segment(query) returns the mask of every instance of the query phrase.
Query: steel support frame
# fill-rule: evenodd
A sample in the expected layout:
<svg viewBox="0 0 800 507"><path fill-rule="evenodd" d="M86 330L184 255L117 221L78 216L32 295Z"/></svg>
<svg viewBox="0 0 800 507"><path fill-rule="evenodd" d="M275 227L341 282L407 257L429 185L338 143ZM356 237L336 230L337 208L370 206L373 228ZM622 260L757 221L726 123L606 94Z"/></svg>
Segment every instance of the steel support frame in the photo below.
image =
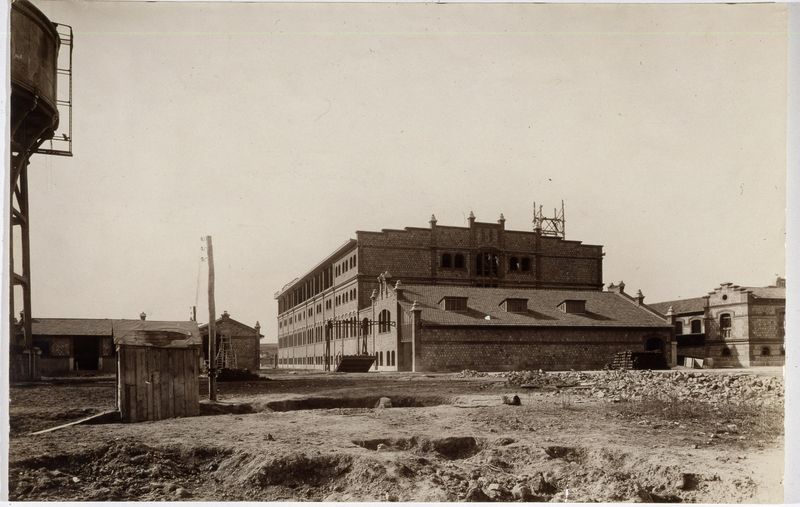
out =
<svg viewBox="0 0 800 507"><path fill-rule="evenodd" d="M9 249L9 307L10 345L21 345L23 349L31 352L28 356L28 366L27 370L29 378L35 378L32 329L30 241L30 223L28 189L28 166L30 151L11 155L11 180L9 200L10 208ZM15 227L19 227L20 232L22 273L16 273L14 235ZM20 322L16 321L15 292L15 286L20 286L22 290L22 313ZM24 339L21 344L17 343L16 336L20 330Z"/></svg>

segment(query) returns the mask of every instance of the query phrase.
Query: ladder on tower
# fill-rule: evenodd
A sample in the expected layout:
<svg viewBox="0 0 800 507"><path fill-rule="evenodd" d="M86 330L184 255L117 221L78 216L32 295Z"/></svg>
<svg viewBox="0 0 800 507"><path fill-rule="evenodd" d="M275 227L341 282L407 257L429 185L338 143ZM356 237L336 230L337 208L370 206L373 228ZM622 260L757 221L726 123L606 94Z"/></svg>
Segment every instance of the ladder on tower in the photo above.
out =
<svg viewBox="0 0 800 507"><path fill-rule="evenodd" d="M232 347L230 335L226 334L221 334L219 348L216 357L216 369L237 369L237 362L236 355Z"/></svg>

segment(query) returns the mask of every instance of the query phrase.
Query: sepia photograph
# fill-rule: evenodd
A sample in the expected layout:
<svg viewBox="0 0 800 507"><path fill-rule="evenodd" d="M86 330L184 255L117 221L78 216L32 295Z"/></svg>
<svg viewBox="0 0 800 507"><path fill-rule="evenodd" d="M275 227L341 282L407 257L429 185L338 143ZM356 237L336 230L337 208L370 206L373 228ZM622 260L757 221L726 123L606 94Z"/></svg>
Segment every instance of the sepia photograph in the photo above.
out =
<svg viewBox="0 0 800 507"><path fill-rule="evenodd" d="M778 504L791 501L791 395L785 385L792 368L796 275L786 247L798 166L790 146L798 64L797 6L785 3L472 3L9 0L6 5L6 183L3 229L3 417L2 499L12 502L492 502Z"/></svg>

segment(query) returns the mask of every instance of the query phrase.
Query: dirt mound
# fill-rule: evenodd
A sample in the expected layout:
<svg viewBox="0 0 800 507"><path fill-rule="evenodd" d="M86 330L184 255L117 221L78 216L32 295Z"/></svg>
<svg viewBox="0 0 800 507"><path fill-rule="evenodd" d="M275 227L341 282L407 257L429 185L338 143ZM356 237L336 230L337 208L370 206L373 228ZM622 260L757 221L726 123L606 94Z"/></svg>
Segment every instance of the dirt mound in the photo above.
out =
<svg viewBox="0 0 800 507"><path fill-rule="evenodd" d="M101 501L134 498L145 500L156 500L176 497L176 490L181 489L177 496L183 498L191 496L191 488L201 482L201 474L213 467L228 451L201 447L190 448L153 448L128 439L110 442L90 450L73 454L47 455L10 464L10 498L14 500L38 499L81 500Z"/></svg>

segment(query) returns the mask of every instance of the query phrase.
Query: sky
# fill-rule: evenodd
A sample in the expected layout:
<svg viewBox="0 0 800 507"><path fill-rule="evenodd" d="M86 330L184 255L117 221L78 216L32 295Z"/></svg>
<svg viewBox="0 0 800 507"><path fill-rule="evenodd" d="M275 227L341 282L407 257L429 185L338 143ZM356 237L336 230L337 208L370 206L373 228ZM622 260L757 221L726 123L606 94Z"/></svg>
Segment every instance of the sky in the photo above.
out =
<svg viewBox="0 0 800 507"><path fill-rule="evenodd" d="M198 321L207 322L207 275L200 237L213 236L216 279L216 308L251 326L258 320L268 341L275 341L277 305L272 295L360 230L427 226L432 213L441 225L465 225L470 210L482 221L494 222L502 211L507 229L530 230L533 200L550 210L566 201L566 238L604 246L604 282L624 281L632 294L640 288L649 302L701 296L724 282L762 286L785 274L787 11L786 5L296 4L250 4L39 1L35 3L51 20L74 27L74 157L33 156L30 166L33 313L35 317L136 318L142 310L153 320L186 319L191 305L198 305Z"/></svg>

